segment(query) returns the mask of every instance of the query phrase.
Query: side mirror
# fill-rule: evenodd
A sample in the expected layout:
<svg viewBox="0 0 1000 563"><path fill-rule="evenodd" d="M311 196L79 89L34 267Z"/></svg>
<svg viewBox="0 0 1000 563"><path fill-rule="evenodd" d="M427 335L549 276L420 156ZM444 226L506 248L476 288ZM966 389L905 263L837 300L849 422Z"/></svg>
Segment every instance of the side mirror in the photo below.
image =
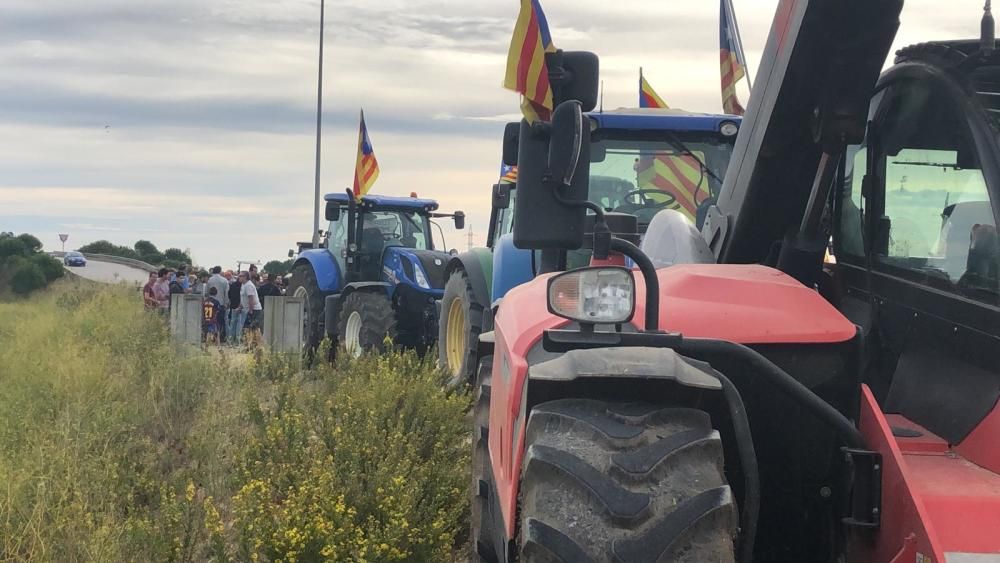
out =
<svg viewBox="0 0 1000 563"><path fill-rule="evenodd" d="M296 255L295 254L293 249L289 249L287 254L288 258L292 258Z"/></svg>
<svg viewBox="0 0 1000 563"><path fill-rule="evenodd" d="M454 222L456 230L461 230L465 228L465 215L463 211L454 211Z"/></svg>
<svg viewBox="0 0 1000 563"><path fill-rule="evenodd" d="M583 114L581 105L578 101L572 100L559 105L553 113L548 156L548 172L558 187L571 185L577 169L582 147L583 131Z"/></svg>
<svg viewBox="0 0 1000 563"><path fill-rule="evenodd" d="M506 183L501 183L493 185L492 209L508 209L510 204L510 196L512 184Z"/></svg>
<svg viewBox="0 0 1000 563"><path fill-rule="evenodd" d="M520 123L516 122L506 124L504 131L502 146L502 158L504 165L513 166L517 165L518 151L518 144L520 127Z"/></svg>
<svg viewBox="0 0 1000 563"><path fill-rule="evenodd" d="M583 112L592 111L597 105L599 90L599 59L597 55L591 52L581 51L556 52L546 54L546 60L550 73L550 78L553 88L554 102L557 107L566 101L575 100L581 102Z"/></svg>
<svg viewBox="0 0 1000 563"><path fill-rule="evenodd" d="M519 249L556 249L575 250L583 245L586 208L566 202L582 202L588 199L590 162L590 129L585 122L580 102L570 101L559 105L553 115L553 123L529 125L525 120L521 124L518 160L518 194L514 204L513 242Z"/></svg>
<svg viewBox="0 0 1000 563"><path fill-rule="evenodd" d="M339 220L340 214L340 206L335 202L331 201L327 203L325 209L325 219L328 221L335 221Z"/></svg>

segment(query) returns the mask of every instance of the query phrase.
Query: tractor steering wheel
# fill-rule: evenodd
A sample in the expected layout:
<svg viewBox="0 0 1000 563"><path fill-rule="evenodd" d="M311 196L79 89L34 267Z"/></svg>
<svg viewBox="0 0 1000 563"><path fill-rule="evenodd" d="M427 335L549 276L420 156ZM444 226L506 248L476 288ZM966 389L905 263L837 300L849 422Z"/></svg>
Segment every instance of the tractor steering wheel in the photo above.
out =
<svg viewBox="0 0 1000 563"><path fill-rule="evenodd" d="M666 191L657 189L638 189L626 193L622 198L627 202L619 206L619 209L626 208L636 211L643 209L651 209L668 208L677 203L676 196ZM645 194L655 194L667 197L664 201L649 199ZM628 199L634 196L640 196L640 203L628 203Z"/></svg>

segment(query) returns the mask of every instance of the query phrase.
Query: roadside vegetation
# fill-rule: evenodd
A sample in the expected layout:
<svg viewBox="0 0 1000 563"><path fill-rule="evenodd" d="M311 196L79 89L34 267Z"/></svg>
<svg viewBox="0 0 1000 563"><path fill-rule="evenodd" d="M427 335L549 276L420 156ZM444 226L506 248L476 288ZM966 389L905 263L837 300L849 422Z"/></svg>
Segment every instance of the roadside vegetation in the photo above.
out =
<svg viewBox="0 0 1000 563"><path fill-rule="evenodd" d="M154 266L161 266L175 269L183 265L192 265L192 258L186 251L176 248L169 248L161 252L153 243L147 240L139 240L131 247L115 244L105 240L98 240L82 246L77 250L84 253L102 254L124 258L134 259L143 261Z"/></svg>
<svg viewBox="0 0 1000 563"><path fill-rule="evenodd" d="M469 397L443 390L438 370L408 353L367 358L303 371L294 358L175 352L160 318L144 313L133 289L102 289L65 280L28 299L0 307L0 560L67 561L452 561L464 539L468 452L464 421Z"/></svg>
<svg viewBox="0 0 1000 563"><path fill-rule="evenodd" d="M42 252L42 243L33 235L25 233L16 236L11 232L1 232L0 237L0 297L6 294L25 296L35 291L46 287L50 283L64 275L63 266L59 261Z"/></svg>

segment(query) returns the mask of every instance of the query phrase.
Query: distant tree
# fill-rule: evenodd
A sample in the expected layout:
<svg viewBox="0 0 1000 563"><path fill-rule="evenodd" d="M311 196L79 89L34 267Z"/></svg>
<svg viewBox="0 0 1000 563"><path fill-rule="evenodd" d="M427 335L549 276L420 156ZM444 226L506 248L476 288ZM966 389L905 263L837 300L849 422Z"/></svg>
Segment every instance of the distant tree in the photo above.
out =
<svg viewBox="0 0 1000 563"><path fill-rule="evenodd" d="M28 234L14 235L13 233L5 232L0 234L0 286L10 288L16 294L24 296L38 289L44 288L50 282L63 276L64 270L61 262L41 252L42 245L38 238Z"/></svg>
<svg viewBox="0 0 1000 563"><path fill-rule="evenodd" d="M105 240L99 240L80 247L78 250L83 253L102 254L126 258L139 259L139 254L131 248L114 244Z"/></svg>
<svg viewBox="0 0 1000 563"><path fill-rule="evenodd" d="M160 256L162 261L162 254L154 244L147 240L139 240L134 245L134 249L143 260L149 262L148 258L152 256Z"/></svg>
<svg viewBox="0 0 1000 563"><path fill-rule="evenodd" d="M42 250L43 245L39 239L32 235L27 233L22 233L16 237L22 241L30 253L36 253Z"/></svg>
<svg viewBox="0 0 1000 563"><path fill-rule="evenodd" d="M263 271L273 275L282 276L286 275L290 270L294 262L293 258L284 261L278 260L273 260L266 263L262 269Z"/></svg>
<svg viewBox="0 0 1000 563"><path fill-rule="evenodd" d="M8 233L3 233L0 237L0 262L2 262L8 258L15 256L26 256L28 252L27 248L22 240Z"/></svg>

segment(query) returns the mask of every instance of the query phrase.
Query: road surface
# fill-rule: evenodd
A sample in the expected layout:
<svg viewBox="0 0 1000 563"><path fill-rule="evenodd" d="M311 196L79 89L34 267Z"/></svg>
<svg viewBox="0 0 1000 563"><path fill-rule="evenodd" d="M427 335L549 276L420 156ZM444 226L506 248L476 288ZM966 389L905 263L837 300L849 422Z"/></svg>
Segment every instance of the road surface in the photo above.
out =
<svg viewBox="0 0 1000 563"><path fill-rule="evenodd" d="M130 285L143 285L147 280L149 275L146 271L128 266L88 259L85 267L64 267L68 271L87 279L104 283L117 283L124 282Z"/></svg>

